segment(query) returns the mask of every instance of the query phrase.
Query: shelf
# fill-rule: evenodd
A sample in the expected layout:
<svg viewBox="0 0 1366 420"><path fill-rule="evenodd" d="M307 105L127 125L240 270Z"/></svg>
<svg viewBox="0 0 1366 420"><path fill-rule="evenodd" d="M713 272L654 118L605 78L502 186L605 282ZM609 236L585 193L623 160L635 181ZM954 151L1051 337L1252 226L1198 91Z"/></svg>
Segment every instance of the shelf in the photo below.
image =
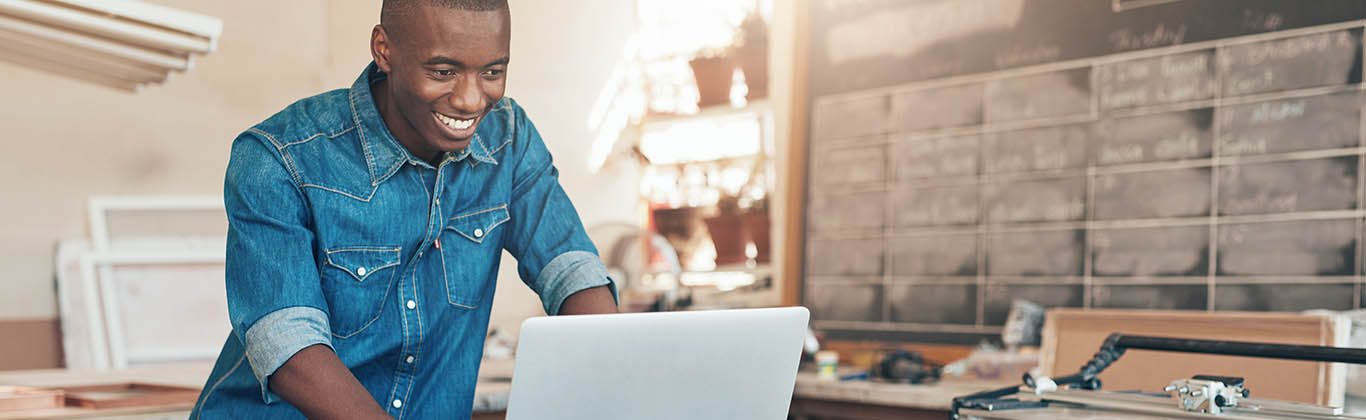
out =
<svg viewBox="0 0 1366 420"><path fill-rule="evenodd" d="M641 127L655 125L662 125L694 122L717 118L728 118L748 114L762 114L771 110L771 104L768 98L760 98L741 107L734 107L728 104L710 106L700 109L698 113L685 115L679 114L646 114L637 125Z"/></svg>

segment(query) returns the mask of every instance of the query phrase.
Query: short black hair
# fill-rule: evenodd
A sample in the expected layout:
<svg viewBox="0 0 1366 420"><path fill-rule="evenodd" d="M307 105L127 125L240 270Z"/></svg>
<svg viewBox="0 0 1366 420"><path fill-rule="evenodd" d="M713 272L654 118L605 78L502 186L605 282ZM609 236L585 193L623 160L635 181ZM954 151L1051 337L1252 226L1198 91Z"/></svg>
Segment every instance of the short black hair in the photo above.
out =
<svg viewBox="0 0 1366 420"><path fill-rule="evenodd" d="M383 0L380 18L380 23L391 34L401 29L403 20L409 15L417 10L419 6L428 5L460 10L475 11L488 11L504 9L508 7L507 0Z"/></svg>

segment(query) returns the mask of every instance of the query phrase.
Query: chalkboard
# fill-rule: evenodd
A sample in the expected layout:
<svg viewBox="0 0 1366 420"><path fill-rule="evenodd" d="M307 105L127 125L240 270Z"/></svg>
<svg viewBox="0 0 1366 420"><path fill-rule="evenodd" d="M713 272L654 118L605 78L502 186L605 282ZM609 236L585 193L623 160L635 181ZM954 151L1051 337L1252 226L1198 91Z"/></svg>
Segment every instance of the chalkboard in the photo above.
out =
<svg viewBox="0 0 1366 420"><path fill-rule="evenodd" d="M817 0L810 4L808 148L802 302L812 309L814 326L837 338L973 343L998 334L1014 298L1052 307L1283 311L1361 308L1366 187L1363 149L1363 57L1366 2L1329 0L1179 0L1160 2L1077 0Z"/></svg>

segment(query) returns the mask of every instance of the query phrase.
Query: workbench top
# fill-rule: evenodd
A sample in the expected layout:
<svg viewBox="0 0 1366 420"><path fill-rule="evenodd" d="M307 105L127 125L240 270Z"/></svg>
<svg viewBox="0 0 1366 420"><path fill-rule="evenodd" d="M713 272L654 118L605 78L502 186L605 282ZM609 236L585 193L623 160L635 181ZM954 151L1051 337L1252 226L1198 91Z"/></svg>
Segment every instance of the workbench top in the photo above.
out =
<svg viewBox="0 0 1366 420"><path fill-rule="evenodd" d="M793 398L800 398L923 409L950 410L953 398L986 390L995 389L1019 384L1019 380L975 381L947 379L936 383L916 385L878 382L863 380L837 381L818 379L816 372L798 372Z"/></svg>
<svg viewBox="0 0 1366 420"><path fill-rule="evenodd" d="M63 369L0 371L0 385L12 385L34 387L63 387L121 382L141 382L198 388L202 387L212 369L212 363L183 363L133 367L121 370L99 371L74 371ZM42 410L0 411L0 419L23 418L82 418L97 416L101 418L120 419L179 417L187 415L193 404L97 410L77 408L63 408ZM479 381L476 385L474 407L474 413L505 411L513 368L513 361L487 359L482 362Z"/></svg>

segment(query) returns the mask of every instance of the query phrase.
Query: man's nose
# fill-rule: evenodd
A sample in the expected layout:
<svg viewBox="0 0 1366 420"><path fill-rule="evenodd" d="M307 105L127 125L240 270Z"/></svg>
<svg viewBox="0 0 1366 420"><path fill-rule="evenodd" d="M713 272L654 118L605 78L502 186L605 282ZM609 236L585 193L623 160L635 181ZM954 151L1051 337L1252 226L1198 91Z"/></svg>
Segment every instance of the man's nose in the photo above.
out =
<svg viewBox="0 0 1366 420"><path fill-rule="evenodd" d="M451 105L458 111L467 116L473 115L479 113L484 107L483 98L478 85L477 76L464 76L458 78L458 82L454 84L453 90L450 96L451 100Z"/></svg>

